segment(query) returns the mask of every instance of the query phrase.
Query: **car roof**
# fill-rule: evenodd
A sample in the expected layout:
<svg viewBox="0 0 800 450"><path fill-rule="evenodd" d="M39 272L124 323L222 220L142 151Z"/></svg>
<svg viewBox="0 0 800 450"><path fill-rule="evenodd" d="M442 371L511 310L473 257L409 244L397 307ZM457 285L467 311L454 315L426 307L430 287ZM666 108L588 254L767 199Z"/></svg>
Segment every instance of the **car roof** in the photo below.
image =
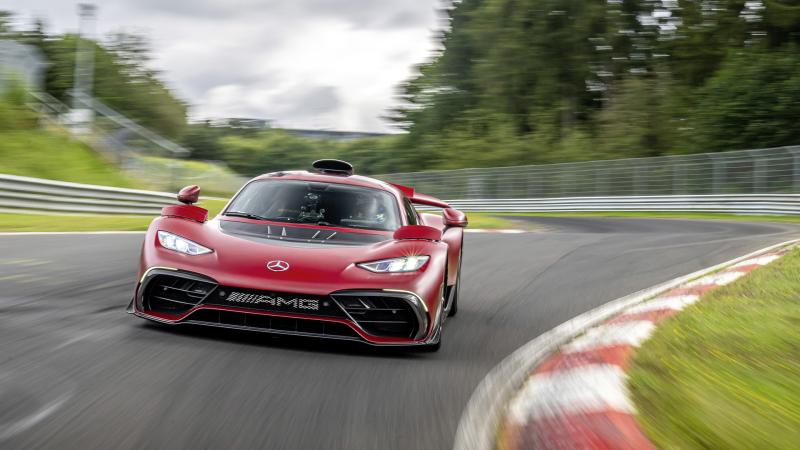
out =
<svg viewBox="0 0 800 450"><path fill-rule="evenodd" d="M264 180L295 180L315 182L322 182L358 186L378 189L390 192L399 198L403 196L402 192L394 186L390 184L377 179L359 175L338 175L306 171L288 171L276 172L260 175L251 181Z"/></svg>

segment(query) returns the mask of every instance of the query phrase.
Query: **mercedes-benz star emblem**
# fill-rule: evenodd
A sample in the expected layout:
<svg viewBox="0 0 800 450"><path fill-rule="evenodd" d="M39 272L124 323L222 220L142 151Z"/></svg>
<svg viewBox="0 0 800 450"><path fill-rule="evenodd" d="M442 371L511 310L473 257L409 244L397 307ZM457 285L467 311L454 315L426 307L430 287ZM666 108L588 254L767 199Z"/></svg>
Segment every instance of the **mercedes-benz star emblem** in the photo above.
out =
<svg viewBox="0 0 800 450"><path fill-rule="evenodd" d="M280 260L269 261L266 265L267 269L276 272L280 272L288 270L290 266L286 261Z"/></svg>

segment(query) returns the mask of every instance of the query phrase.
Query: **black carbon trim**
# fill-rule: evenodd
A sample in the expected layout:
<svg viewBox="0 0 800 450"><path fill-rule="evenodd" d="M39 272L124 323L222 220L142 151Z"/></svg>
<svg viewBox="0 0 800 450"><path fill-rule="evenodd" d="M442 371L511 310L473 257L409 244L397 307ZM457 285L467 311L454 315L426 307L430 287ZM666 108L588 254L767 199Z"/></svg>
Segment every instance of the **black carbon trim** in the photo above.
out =
<svg viewBox="0 0 800 450"><path fill-rule="evenodd" d="M281 243L293 244L303 246L368 245L392 239L390 235L334 231L328 229L296 227L289 225L258 224L227 220L220 220L219 225L222 232L226 234L257 242L274 244Z"/></svg>

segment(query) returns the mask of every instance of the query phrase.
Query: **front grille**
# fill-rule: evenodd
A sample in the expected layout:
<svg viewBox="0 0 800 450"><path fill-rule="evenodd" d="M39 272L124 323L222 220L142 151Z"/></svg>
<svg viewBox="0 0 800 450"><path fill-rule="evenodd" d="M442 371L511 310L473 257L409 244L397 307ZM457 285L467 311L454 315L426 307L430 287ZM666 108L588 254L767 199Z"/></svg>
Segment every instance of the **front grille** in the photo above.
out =
<svg viewBox="0 0 800 450"><path fill-rule="evenodd" d="M375 292L349 292L332 294L333 296L359 326L370 334L377 336L413 338L419 328L418 320L413 308L401 293Z"/></svg>
<svg viewBox="0 0 800 450"><path fill-rule="evenodd" d="M186 321L190 323L205 324L247 328L261 331L311 335L323 337L350 338L355 339L359 338L358 334L345 324L309 319L299 319L269 316L265 315L207 309L202 309L190 315Z"/></svg>
<svg viewBox="0 0 800 450"><path fill-rule="evenodd" d="M205 300L203 304L252 309L264 311L288 313L327 317L345 318L346 316L342 310L330 297L280 292L264 291L220 286L218 290Z"/></svg>
<svg viewBox="0 0 800 450"><path fill-rule="evenodd" d="M181 314L186 312L206 298L216 287L215 283L184 275L179 276L163 274L158 274L149 279L144 287L142 301L145 311L170 314Z"/></svg>

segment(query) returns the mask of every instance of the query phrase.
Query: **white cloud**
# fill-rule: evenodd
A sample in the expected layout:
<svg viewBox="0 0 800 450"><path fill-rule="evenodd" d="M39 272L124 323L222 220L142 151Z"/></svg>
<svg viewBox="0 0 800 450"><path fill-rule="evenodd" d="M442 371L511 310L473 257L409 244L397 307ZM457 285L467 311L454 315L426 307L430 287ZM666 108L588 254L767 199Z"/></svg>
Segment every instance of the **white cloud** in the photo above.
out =
<svg viewBox="0 0 800 450"><path fill-rule="evenodd" d="M411 75L412 66L424 60L433 47L432 33L439 26L436 10L437 0L98 0L98 34L104 34L122 29L142 31L150 37L154 48L154 66L171 86L192 105L191 113L194 118L238 116L272 119L284 126L376 131L391 130L380 118L394 103L395 86ZM44 17L55 31L74 31L77 27L77 4L58 0L5 0L3 7L26 17Z"/></svg>

